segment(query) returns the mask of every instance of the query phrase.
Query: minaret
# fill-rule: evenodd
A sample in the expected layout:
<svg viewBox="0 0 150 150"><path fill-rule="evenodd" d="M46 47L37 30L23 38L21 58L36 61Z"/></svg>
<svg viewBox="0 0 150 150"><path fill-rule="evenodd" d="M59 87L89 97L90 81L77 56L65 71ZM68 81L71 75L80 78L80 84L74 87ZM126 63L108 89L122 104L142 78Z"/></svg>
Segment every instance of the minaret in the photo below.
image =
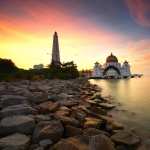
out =
<svg viewBox="0 0 150 150"><path fill-rule="evenodd" d="M51 65L53 65L59 67L61 63L60 62L60 58L59 47L58 36L56 31L53 36L53 41L52 54L52 58Z"/></svg>

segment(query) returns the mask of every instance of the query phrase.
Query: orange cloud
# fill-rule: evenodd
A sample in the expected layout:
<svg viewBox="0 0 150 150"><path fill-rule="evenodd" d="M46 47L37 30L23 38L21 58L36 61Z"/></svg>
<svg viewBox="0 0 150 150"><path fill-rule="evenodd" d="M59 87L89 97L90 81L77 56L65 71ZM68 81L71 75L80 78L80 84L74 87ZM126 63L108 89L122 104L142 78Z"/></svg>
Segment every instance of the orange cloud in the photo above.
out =
<svg viewBox="0 0 150 150"><path fill-rule="evenodd" d="M149 17L150 13L149 15L150 11L150 5L149 0L125 0L127 4L127 8L128 7L131 14L134 18L137 23L145 27L150 27L150 15Z"/></svg>

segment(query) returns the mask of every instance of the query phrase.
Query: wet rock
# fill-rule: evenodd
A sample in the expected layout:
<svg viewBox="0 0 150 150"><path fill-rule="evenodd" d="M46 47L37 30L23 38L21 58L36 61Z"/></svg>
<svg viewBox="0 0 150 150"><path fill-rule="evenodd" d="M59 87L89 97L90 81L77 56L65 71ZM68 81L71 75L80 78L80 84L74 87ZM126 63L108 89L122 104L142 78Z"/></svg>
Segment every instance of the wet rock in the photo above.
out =
<svg viewBox="0 0 150 150"><path fill-rule="evenodd" d="M34 110L30 105L26 104L21 104L17 105L9 106L3 109L2 110L0 113L0 114L2 118L15 115L26 115L31 114L35 112L35 108Z"/></svg>
<svg viewBox="0 0 150 150"><path fill-rule="evenodd" d="M48 102L44 102L38 105L39 112L42 113L54 112L55 111L59 108L59 103L55 102L54 103L50 101L46 101Z"/></svg>
<svg viewBox="0 0 150 150"><path fill-rule="evenodd" d="M150 139L146 140L145 140L142 145L137 149L139 150L150 150Z"/></svg>
<svg viewBox="0 0 150 150"><path fill-rule="evenodd" d="M110 136L109 133L105 132L105 131L94 128L88 128L83 130L83 135L88 136L93 136L101 134L108 136Z"/></svg>
<svg viewBox="0 0 150 150"><path fill-rule="evenodd" d="M57 117L62 116L66 116L70 115L70 111L71 111L68 107L64 106L61 106L55 113L55 114Z"/></svg>
<svg viewBox="0 0 150 150"><path fill-rule="evenodd" d="M53 150L115 150L113 144L109 138L103 135L95 135L97 136L93 136L89 138L90 137L83 136L73 137L65 139L63 139L57 143L56 143L52 149Z"/></svg>
<svg viewBox="0 0 150 150"><path fill-rule="evenodd" d="M68 125L66 126L65 127L65 135L66 137L70 137L80 135L82 134L82 130L83 129L72 126Z"/></svg>
<svg viewBox="0 0 150 150"><path fill-rule="evenodd" d="M10 134L15 133L15 132L27 134L31 134L34 128L35 124L35 122L33 118L28 116L23 116L19 115L17 116L7 117L1 120L0 125L0 135L5 135L3 136Z"/></svg>
<svg viewBox="0 0 150 150"><path fill-rule="evenodd" d="M53 141L54 142L58 141L62 136L64 131L64 129L60 121L54 120L50 121L45 121L39 122L35 129L33 133L33 140L35 143L42 140L47 139L49 139Z"/></svg>
<svg viewBox="0 0 150 150"><path fill-rule="evenodd" d="M57 117L62 116L67 116L71 113L67 110L59 110L55 112L55 114Z"/></svg>
<svg viewBox="0 0 150 150"><path fill-rule="evenodd" d="M73 95L70 95L66 93L60 93L58 97L59 97L60 100L67 100L73 97L71 96Z"/></svg>
<svg viewBox="0 0 150 150"><path fill-rule="evenodd" d="M30 99L33 104L38 104L44 102L46 102L48 100L48 96L47 93L40 91L34 91L36 92L32 92L32 97Z"/></svg>
<svg viewBox="0 0 150 150"><path fill-rule="evenodd" d="M124 129L124 125L116 121L111 121L113 122L109 122L107 126L107 128L114 130L119 130Z"/></svg>
<svg viewBox="0 0 150 150"><path fill-rule="evenodd" d="M59 100L58 96L56 95L49 94L48 96L48 100L51 101L55 102Z"/></svg>
<svg viewBox="0 0 150 150"><path fill-rule="evenodd" d="M48 115L44 115L40 114L41 115L36 115L35 118L36 123L37 122L46 121L50 121L51 119L52 118Z"/></svg>
<svg viewBox="0 0 150 150"><path fill-rule="evenodd" d="M70 125L78 127L80 126L80 122L74 118L72 117L63 116L59 116L59 118L63 123L65 125Z"/></svg>
<svg viewBox="0 0 150 150"><path fill-rule="evenodd" d="M1 98L1 104L2 108L14 105L22 104L26 104L27 102L27 98L23 96L13 95L3 95Z"/></svg>
<svg viewBox="0 0 150 150"><path fill-rule="evenodd" d="M89 150L88 145L78 138L74 137L70 137L72 138L64 139L61 140L53 146L52 150Z"/></svg>
<svg viewBox="0 0 150 150"><path fill-rule="evenodd" d="M107 109L111 109L115 107L115 105L114 104L104 103L100 103L99 105L104 108Z"/></svg>
<svg viewBox="0 0 150 150"><path fill-rule="evenodd" d="M89 146L90 148L88 149L93 150L115 150L114 145L110 139L110 138L107 137L107 136L100 134L101 135L92 136L89 142Z"/></svg>
<svg viewBox="0 0 150 150"><path fill-rule="evenodd" d="M44 150L44 147L39 147L35 149L33 150Z"/></svg>
<svg viewBox="0 0 150 150"><path fill-rule="evenodd" d="M91 98L92 99L101 99L101 93L100 92L96 92Z"/></svg>
<svg viewBox="0 0 150 150"><path fill-rule="evenodd" d="M43 139L45 140L41 140L39 143L40 146L44 148L46 148L54 143L49 139Z"/></svg>
<svg viewBox="0 0 150 150"><path fill-rule="evenodd" d="M119 131L119 132L115 134L112 136L111 137L111 138L115 143L122 144L130 146L132 146L136 145L140 143L140 138L131 132L127 131Z"/></svg>
<svg viewBox="0 0 150 150"><path fill-rule="evenodd" d="M78 101L76 100L62 100L58 103L60 103L60 105L68 107L70 107L74 106L78 104Z"/></svg>
<svg viewBox="0 0 150 150"><path fill-rule="evenodd" d="M6 137L0 139L0 148L3 148L11 150L27 150L30 142L30 137L29 137L25 135L16 133L17 134L13 134Z"/></svg>
<svg viewBox="0 0 150 150"><path fill-rule="evenodd" d="M102 122L102 120L100 119L95 118L91 117L88 117L84 119L86 120L84 124L84 128L99 128Z"/></svg>
<svg viewBox="0 0 150 150"><path fill-rule="evenodd" d="M125 145L118 145L117 147L116 145L116 150L128 150L130 148L123 146Z"/></svg>

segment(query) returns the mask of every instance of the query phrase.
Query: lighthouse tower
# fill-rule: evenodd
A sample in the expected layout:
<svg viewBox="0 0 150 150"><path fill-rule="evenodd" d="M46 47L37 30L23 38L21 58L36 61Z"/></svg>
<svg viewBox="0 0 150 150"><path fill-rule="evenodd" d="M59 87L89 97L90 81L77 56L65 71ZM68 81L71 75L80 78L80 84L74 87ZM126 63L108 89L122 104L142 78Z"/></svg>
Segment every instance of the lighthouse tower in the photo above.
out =
<svg viewBox="0 0 150 150"><path fill-rule="evenodd" d="M59 45L58 36L58 35L56 31L53 36L53 41L52 52L52 56L51 65L58 67L60 67L61 64L60 59Z"/></svg>

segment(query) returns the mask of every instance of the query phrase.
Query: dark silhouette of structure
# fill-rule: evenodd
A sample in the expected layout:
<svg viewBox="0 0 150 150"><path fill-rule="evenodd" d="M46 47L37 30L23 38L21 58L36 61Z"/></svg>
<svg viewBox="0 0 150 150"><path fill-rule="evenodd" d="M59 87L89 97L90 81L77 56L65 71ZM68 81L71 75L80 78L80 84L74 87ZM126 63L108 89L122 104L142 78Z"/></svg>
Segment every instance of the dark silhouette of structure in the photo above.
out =
<svg viewBox="0 0 150 150"><path fill-rule="evenodd" d="M60 58L59 45L58 36L57 32L55 32L53 38L52 54L52 58L51 65L56 67L60 67L61 65Z"/></svg>

